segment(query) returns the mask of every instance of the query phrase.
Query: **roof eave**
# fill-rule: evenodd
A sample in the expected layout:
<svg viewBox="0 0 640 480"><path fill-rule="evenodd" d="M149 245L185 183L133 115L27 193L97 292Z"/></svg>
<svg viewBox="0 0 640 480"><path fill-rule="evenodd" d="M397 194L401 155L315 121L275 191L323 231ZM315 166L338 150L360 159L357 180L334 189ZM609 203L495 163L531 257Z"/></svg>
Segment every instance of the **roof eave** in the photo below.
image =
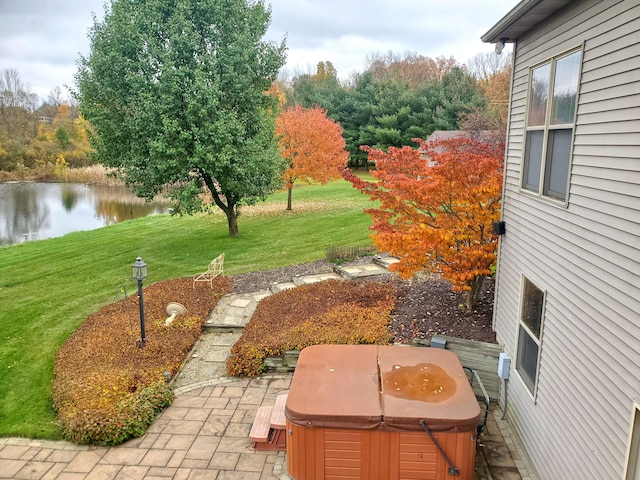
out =
<svg viewBox="0 0 640 480"><path fill-rule="evenodd" d="M490 43L496 43L500 41L515 41L516 38L505 37L505 31L510 28L543 0L522 0L495 25L486 33L481 38L483 42Z"/></svg>

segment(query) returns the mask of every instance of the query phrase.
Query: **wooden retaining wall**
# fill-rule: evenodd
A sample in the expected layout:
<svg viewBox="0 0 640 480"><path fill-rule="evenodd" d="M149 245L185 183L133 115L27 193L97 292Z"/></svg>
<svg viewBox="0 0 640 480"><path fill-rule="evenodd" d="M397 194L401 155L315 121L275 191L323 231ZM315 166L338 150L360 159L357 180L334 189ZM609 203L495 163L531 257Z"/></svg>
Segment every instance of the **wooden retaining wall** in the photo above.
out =
<svg viewBox="0 0 640 480"><path fill-rule="evenodd" d="M433 339L440 341L446 341L446 349L453 351L460 359L463 366L476 370L489 396L491 401L498 401L500 380L497 374L498 362L498 357L502 349L501 345L462 339L440 335L434 335ZM267 357L265 361L266 371L270 373L288 373L294 371L298 360L299 350L287 351L283 357ZM430 340L414 339L410 345L417 347L430 347ZM476 394L481 394L481 390L476 386L474 390Z"/></svg>

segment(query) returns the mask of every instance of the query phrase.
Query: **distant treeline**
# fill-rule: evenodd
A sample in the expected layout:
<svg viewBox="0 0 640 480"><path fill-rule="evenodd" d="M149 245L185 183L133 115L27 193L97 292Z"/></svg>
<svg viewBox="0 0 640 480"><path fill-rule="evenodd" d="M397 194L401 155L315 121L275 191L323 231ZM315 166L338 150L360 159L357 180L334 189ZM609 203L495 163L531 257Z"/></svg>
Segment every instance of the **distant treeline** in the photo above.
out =
<svg viewBox="0 0 640 480"><path fill-rule="evenodd" d="M291 79L281 78L278 86L284 93L286 106L299 104L304 107L319 106L327 110L328 115L342 126L352 167L364 166L367 155L359 147L365 145L385 150L390 146L416 145L412 138L427 138L434 130L504 130L506 123L507 105L511 71L511 60L508 55L478 54L466 65L459 64L453 57L433 59L412 53L399 55L391 52L385 55L373 55L367 58L365 71L341 82L331 62L320 62L315 73L298 75Z"/></svg>
<svg viewBox="0 0 640 480"><path fill-rule="evenodd" d="M276 86L285 108L297 104L307 108L317 106L326 110L330 117L342 125L352 168L366 165L366 155L359 147L365 145L385 149L389 146L415 145L412 138L425 138L436 130L501 130L505 123L510 75L510 57L491 54L479 54L466 65L459 64L451 57L433 59L412 53L396 54L391 52L385 55L373 55L367 58L367 69L362 73L352 74L348 80L342 82L331 62L319 62L315 73L299 74L289 78L283 73ZM55 87L45 101L41 101L22 80L17 69L5 69L0 74L0 171L13 172L23 169L81 167L91 165L88 136L89 124L80 115L72 98L63 99L61 87Z"/></svg>
<svg viewBox="0 0 640 480"><path fill-rule="evenodd" d="M37 95L31 92L28 86L21 79L18 71L14 69L5 69L0 74L0 171L14 171L22 169L36 169L47 165L60 168L68 166L79 167L90 165L89 153L90 149L87 133L88 123L81 118L72 100L62 98L62 90L58 87L54 88L46 101L41 103Z"/></svg>

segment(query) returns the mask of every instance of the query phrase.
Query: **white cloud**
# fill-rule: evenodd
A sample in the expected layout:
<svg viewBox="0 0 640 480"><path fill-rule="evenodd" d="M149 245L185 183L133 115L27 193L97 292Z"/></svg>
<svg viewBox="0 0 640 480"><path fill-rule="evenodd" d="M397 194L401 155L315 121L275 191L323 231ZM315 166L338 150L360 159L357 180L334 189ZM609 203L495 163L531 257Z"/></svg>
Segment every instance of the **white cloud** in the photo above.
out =
<svg viewBox="0 0 640 480"><path fill-rule="evenodd" d="M278 41L287 36L288 57L287 68L290 73L313 72L319 61L331 61L342 78L346 78L351 72L364 70L366 56L375 53L412 51L429 57L452 56L462 64L480 52L492 52L494 47L481 43L480 37L517 3L517 1L489 0L396 0L392 2L384 0L266 0L272 6L272 23L266 39ZM79 54L87 54L89 50L88 29L93 23L92 11L101 19L103 12L103 0L0 0L0 69L16 68L25 82L43 99L56 86L73 85L73 76Z"/></svg>

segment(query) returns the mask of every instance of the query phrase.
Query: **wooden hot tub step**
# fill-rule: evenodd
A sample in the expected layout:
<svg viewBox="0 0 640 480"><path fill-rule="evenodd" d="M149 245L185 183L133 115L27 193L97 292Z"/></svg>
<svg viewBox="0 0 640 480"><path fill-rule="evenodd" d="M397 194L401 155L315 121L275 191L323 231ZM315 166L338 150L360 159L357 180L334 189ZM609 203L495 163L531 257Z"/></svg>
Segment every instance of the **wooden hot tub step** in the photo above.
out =
<svg viewBox="0 0 640 480"><path fill-rule="evenodd" d="M286 394L281 394L276 398L276 402L271 415L270 424L272 428L277 429L286 429L286 424L285 407L288 395Z"/></svg>
<svg viewBox="0 0 640 480"><path fill-rule="evenodd" d="M273 407L271 406L264 406L258 408L254 422L250 431L249 438L252 441L257 443L264 442L268 442L270 430L270 423Z"/></svg>
<svg viewBox="0 0 640 480"><path fill-rule="evenodd" d="M286 429L271 429L269 433L269 437L268 441L254 443L254 449L258 451L286 451Z"/></svg>
<svg viewBox="0 0 640 480"><path fill-rule="evenodd" d="M254 442L254 449L264 451L271 451L286 450L286 427L285 406L288 395L284 394L277 397L275 406L264 406L259 408L249 435L249 439Z"/></svg>

